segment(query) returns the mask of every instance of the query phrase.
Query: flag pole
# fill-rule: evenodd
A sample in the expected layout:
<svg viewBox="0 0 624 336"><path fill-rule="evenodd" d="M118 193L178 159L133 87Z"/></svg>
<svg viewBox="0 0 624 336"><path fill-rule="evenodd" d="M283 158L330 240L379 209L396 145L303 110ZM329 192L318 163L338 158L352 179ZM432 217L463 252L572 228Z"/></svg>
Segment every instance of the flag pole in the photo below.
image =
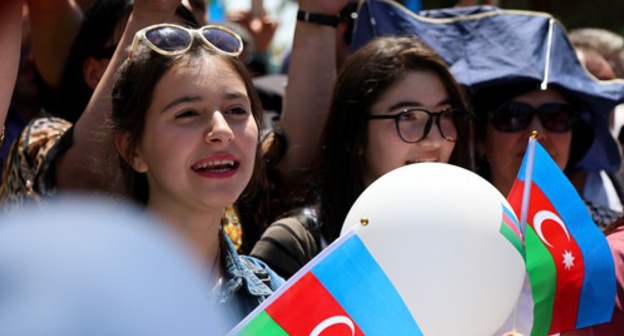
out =
<svg viewBox="0 0 624 336"><path fill-rule="evenodd" d="M528 210L530 199L530 194L534 164L535 148L535 143L538 132L534 130L530 136L527 148L527 161L525 169L525 181L523 193L522 202L520 224L520 228L522 236L522 240L524 244L525 233L527 221L528 214Z"/></svg>
<svg viewBox="0 0 624 336"><path fill-rule="evenodd" d="M365 0L366 3L369 15L369 20L373 34L374 37L377 37L377 26L376 21L374 17L371 4L371 0Z"/></svg>
<svg viewBox="0 0 624 336"><path fill-rule="evenodd" d="M525 233L527 221L530 198L530 193L531 189L534 164L535 148L535 143L538 132L533 130L529 139L527 147L527 152L526 154L527 160L525 168L524 185L520 218L520 226L522 243L525 244ZM514 308L513 316L512 333L514 335L522 335L517 332L518 312L520 297L519 297Z"/></svg>

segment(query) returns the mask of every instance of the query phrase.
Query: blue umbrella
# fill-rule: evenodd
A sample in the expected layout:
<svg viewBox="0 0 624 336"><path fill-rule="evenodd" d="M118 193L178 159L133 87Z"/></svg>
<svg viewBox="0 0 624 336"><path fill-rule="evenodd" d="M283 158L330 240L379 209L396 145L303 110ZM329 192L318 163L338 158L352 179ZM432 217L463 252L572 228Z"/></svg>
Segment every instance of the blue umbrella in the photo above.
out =
<svg viewBox="0 0 624 336"><path fill-rule="evenodd" d="M469 94L493 86L535 82L545 89L551 84L563 88L583 102L580 117L594 130L594 140L584 156L577 164L578 168L589 170L603 170L614 172L620 168L621 160L620 148L609 132L609 114L614 107L624 101L624 80L600 81L591 76L580 63L561 24L549 14L529 11L505 10L490 6L463 7L437 10L423 11L416 15L391 0L367 0L361 5L352 45L352 52L376 36L388 36L407 35L416 36L437 51L449 65L458 82L464 86Z"/></svg>

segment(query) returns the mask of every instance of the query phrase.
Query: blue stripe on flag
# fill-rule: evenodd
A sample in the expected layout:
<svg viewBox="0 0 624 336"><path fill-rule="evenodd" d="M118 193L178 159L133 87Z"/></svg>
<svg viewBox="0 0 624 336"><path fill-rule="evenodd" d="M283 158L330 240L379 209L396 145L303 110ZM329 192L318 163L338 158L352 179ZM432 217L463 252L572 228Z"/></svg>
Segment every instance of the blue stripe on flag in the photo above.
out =
<svg viewBox="0 0 624 336"><path fill-rule="evenodd" d="M570 234L576 241L582 252L585 268L585 274L581 291L577 324L577 329L603 322L609 321L612 315L613 304L616 293L614 266L609 247L605 237L593 221L583 201L578 194L576 190L543 147L538 143L536 143L533 175L532 180L542 191L553 205L566 225ZM518 175L519 179L524 180L526 164L526 155ZM609 317L605 320L605 316Z"/></svg>
<svg viewBox="0 0 624 336"><path fill-rule="evenodd" d="M311 270L314 274L341 305L366 335L423 335L413 317L397 291L357 235L353 235L337 249ZM340 272L340 276L336 276L336 272Z"/></svg>
<svg viewBox="0 0 624 336"><path fill-rule="evenodd" d="M503 211L510 219L516 226L516 227L520 228L520 226L515 214L514 214L512 210L510 210L505 204L502 205Z"/></svg>

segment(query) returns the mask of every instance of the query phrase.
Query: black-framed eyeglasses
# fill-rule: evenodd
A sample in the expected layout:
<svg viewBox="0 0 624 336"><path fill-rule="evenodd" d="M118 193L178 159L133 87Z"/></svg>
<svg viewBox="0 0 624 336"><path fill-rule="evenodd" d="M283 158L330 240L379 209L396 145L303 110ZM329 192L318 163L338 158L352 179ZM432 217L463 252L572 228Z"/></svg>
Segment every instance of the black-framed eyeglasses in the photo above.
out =
<svg viewBox="0 0 624 336"><path fill-rule="evenodd" d="M510 101L500 106L489 115L492 124L498 131L505 132L519 132L528 128L530 125L534 116L537 115L543 127L550 132L559 133L567 132L572 130L576 122L577 110L575 107L567 103L547 103L535 108L526 103Z"/></svg>
<svg viewBox="0 0 624 336"><path fill-rule="evenodd" d="M416 143L421 141L427 137L431 130L433 124L435 123L441 135L445 140L453 142L457 140L459 135L456 123L467 114L460 109L451 107L438 112L432 112L425 109L415 108L404 110L399 113L391 115L368 115L368 120L373 120L394 119L398 135L405 143Z"/></svg>

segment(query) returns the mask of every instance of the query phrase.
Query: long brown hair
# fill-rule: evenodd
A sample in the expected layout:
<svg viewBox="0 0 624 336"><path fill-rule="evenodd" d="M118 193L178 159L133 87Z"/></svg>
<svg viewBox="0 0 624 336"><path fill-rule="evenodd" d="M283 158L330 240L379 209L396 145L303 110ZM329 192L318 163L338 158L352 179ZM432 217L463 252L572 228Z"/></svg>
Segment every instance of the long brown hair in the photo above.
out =
<svg viewBox="0 0 624 336"><path fill-rule="evenodd" d="M620 217L609 225L603 230L604 235L608 235L614 232L615 230L624 225L624 216L622 216Z"/></svg>
<svg viewBox="0 0 624 336"><path fill-rule="evenodd" d="M220 58L236 72L244 83L251 103L252 113L259 130L263 127L263 111L259 98L248 73L244 65L235 58L227 56L201 46L195 41L190 50L182 55L174 56L163 56L146 48L141 48L134 54L132 59L125 62L118 71L112 94L112 128L115 133L126 133L130 135L130 139L124 153L119 153L118 160L121 167L128 195L140 204L146 204L148 200L149 187L146 175L135 171L126 159L131 157L144 132L147 111L151 104L155 87L164 74L175 65L184 62L191 62L208 57ZM243 241L252 244L259 238L266 224L267 202L265 198L267 185L260 148L260 142L258 138L253 174L250 181L236 203L243 227L244 237Z"/></svg>
<svg viewBox="0 0 624 336"><path fill-rule="evenodd" d="M338 237L344 220L349 210L357 198L364 191L363 173L364 159L360 153L365 143L368 130L368 115L373 104L397 81L403 78L407 71L433 71L441 80L449 95L451 105L464 111L469 115L469 111L462 90L450 72L447 65L437 53L417 39L410 37L383 37L372 41L352 55L344 64L338 77L332 98L330 112L318 153L318 165L313 179L314 189L318 190L318 194L321 207L320 214L321 230L324 237L329 243ZM449 162L473 170L472 147L472 118L465 118L464 123L456 122L456 126L461 132Z"/></svg>

